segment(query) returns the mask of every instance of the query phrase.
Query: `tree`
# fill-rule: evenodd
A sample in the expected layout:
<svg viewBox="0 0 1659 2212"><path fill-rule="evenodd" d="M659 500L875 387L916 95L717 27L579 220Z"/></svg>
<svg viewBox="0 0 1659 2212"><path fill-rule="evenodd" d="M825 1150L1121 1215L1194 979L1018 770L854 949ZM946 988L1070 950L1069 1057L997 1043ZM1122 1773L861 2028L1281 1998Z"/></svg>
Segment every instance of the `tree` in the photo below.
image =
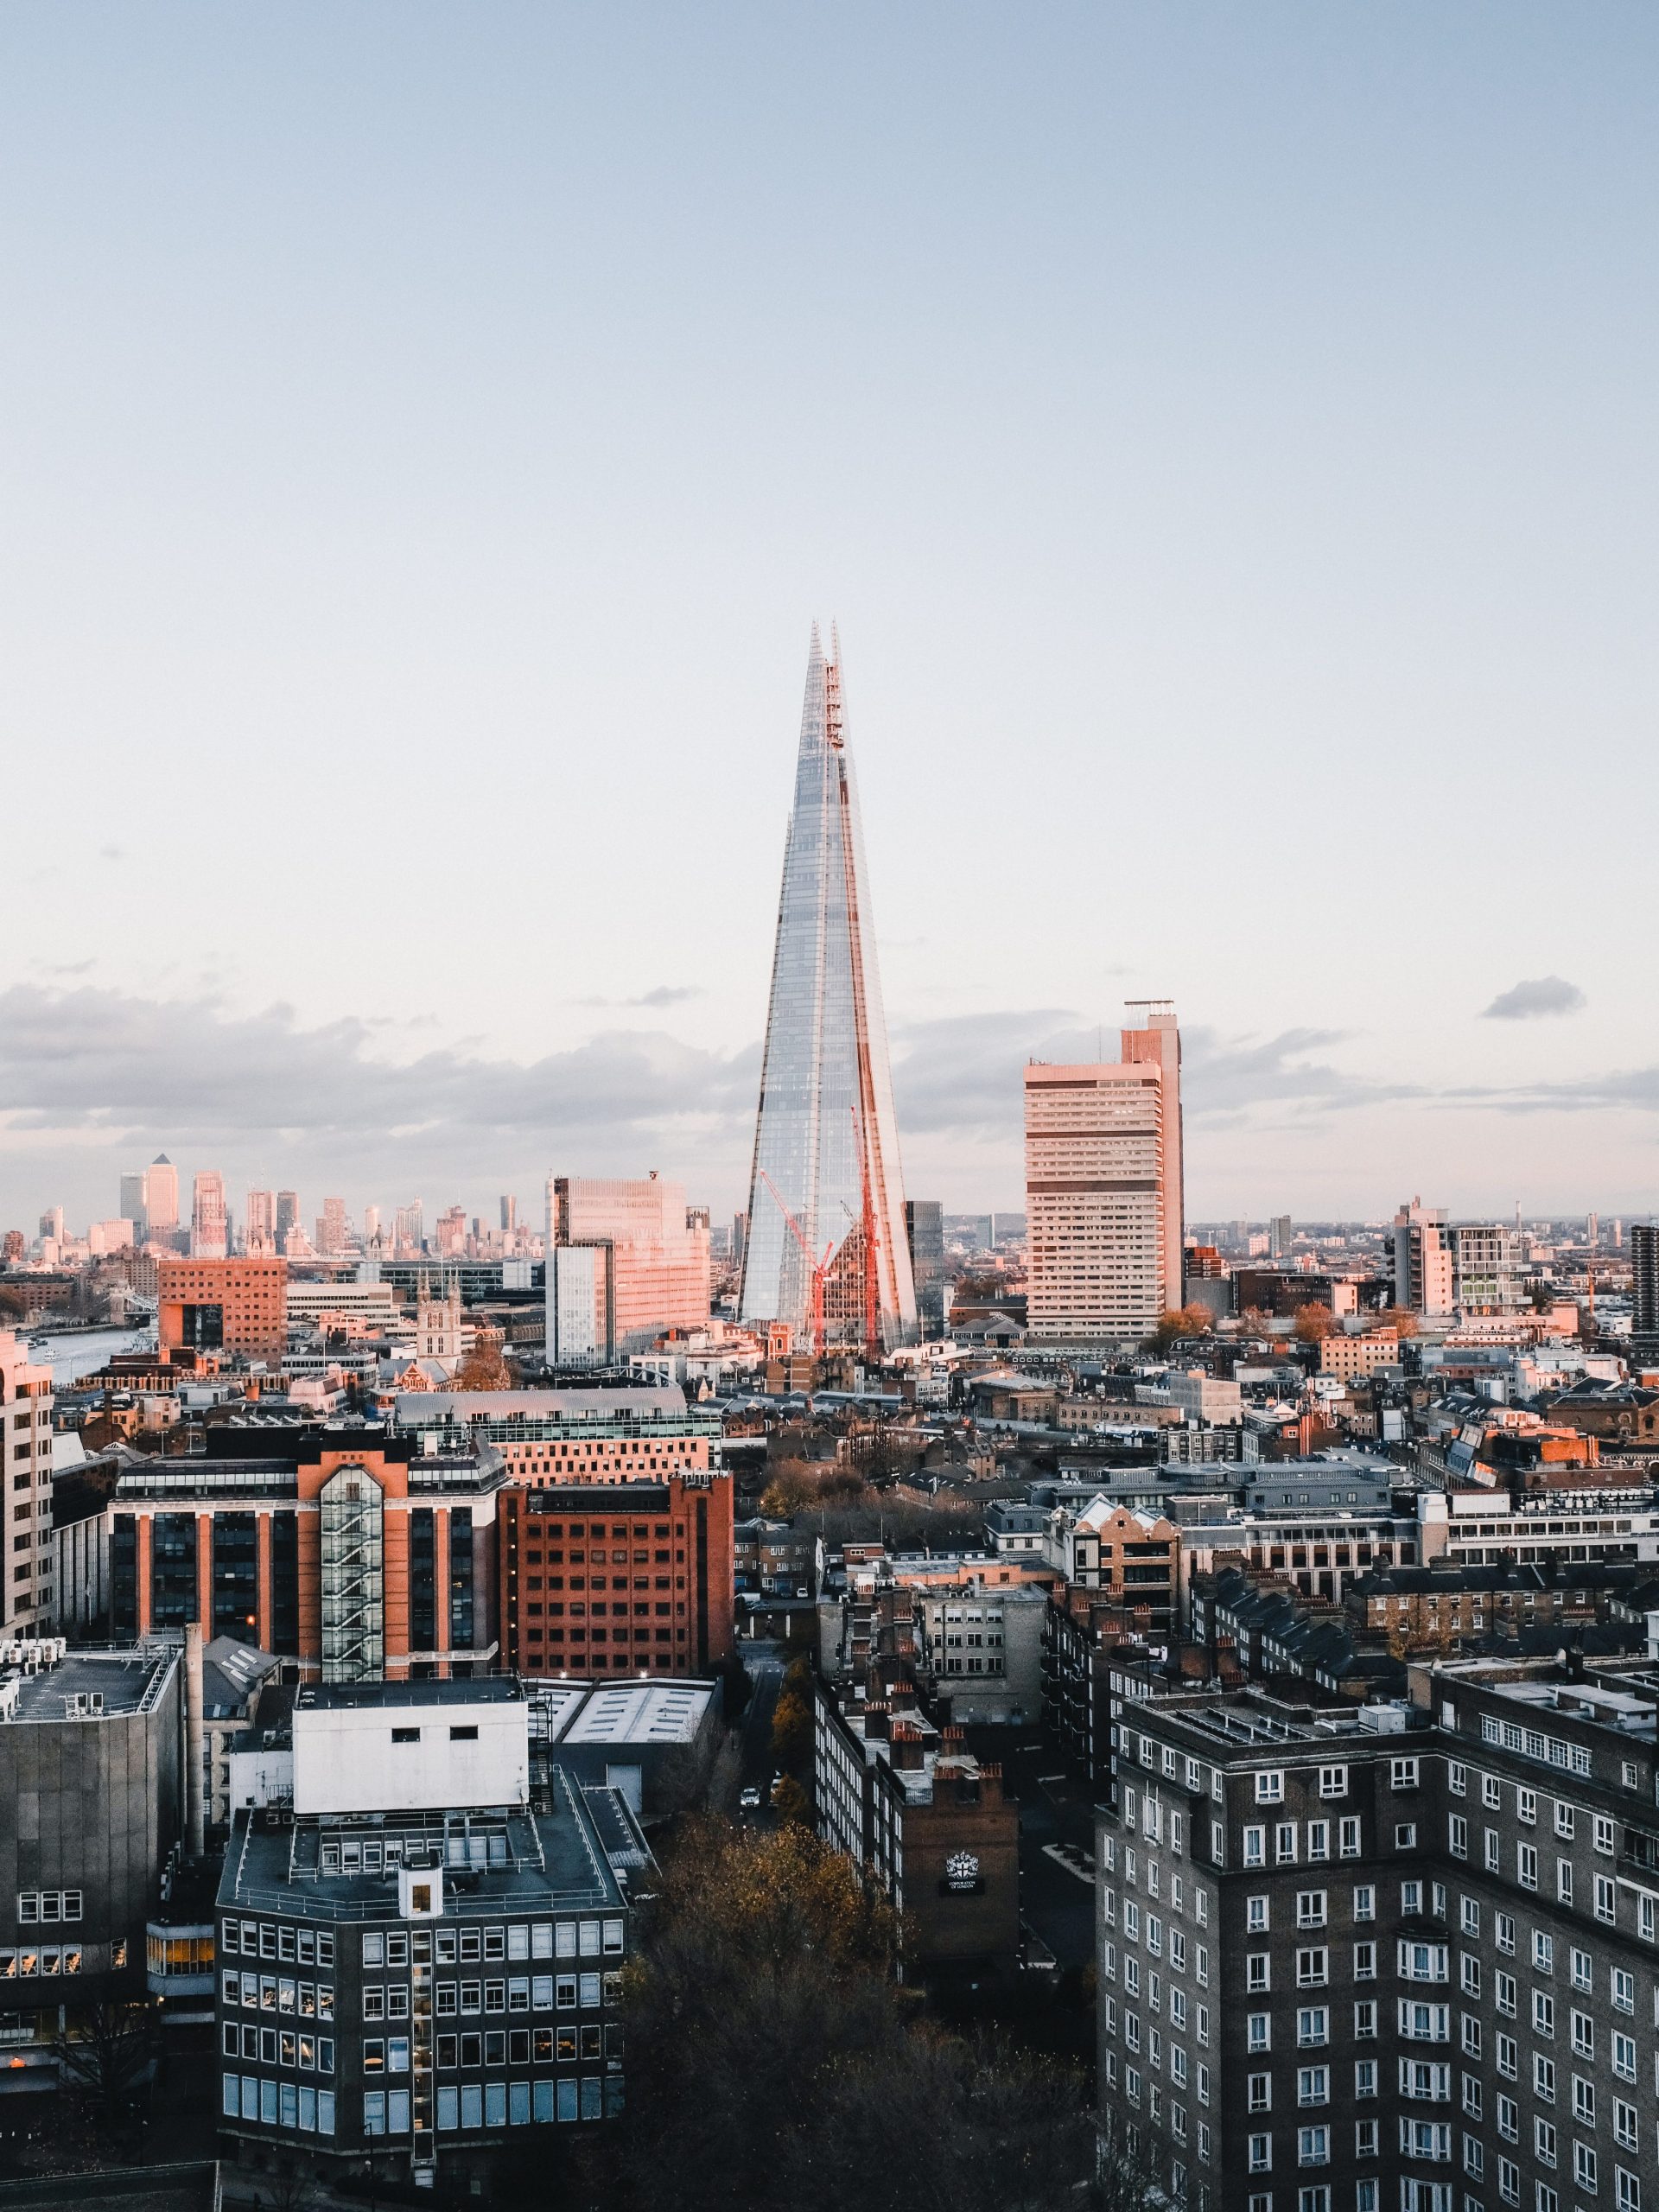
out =
<svg viewBox="0 0 1659 2212"><path fill-rule="evenodd" d="M76 2028L57 2037L53 2048L64 2081L84 2094L106 2127L117 2126L149 2081L157 2046L157 2014L149 2005L136 2002L103 2001L81 2011Z"/></svg>
<svg viewBox="0 0 1659 2212"><path fill-rule="evenodd" d="M811 1820L811 1803L804 1787L793 1775L786 1774L772 1792L772 1808L782 1821L810 1827Z"/></svg>
<svg viewBox="0 0 1659 2212"><path fill-rule="evenodd" d="M1294 1318L1294 1332L1298 1341L1305 1344L1318 1344L1335 1332L1334 1318L1330 1308L1316 1303L1309 1303L1297 1308Z"/></svg>
<svg viewBox="0 0 1659 2212"><path fill-rule="evenodd" d="M1411 1310L1396 1307L1388 1308L1378 1315L1378 1325L1384 1328L1393 1328L1402 1342L1417 1336L1419 1325L1417 1315Z"/></svg>
<svg viewBox="0 0 1659 2212"><path fill-rule="evenodd" d="M803 1764L810 1752L812 1739L812 1718L810 1706L797 1690L787 1687L779 1693L773 1712L771 1738L772 1753L781 1765L789 1770Z"/></svg>
<svg viewBox="0 0 1659 2212"><path fill-rule="evenodd" d="M480 1327L476 1332L474 1349L462 1358L454 1373L452 1388L465 1391L499 1390L512 1387L512 1377L502 1353L504 1339L499 1332Z"/></svg>
<svg viewBox="0 0 1659 2212"><path fill-rule="evenodd" d="M1160 1317L1147 1342L1158 1351L1166 1352L1178 1340L1204 1336L1211 1332L1212 1317L1208 1307L1193 1302L1178 1309L1166 1309Z"/></svg>
<svg viewBox="0 0 1659 2212"><path fill-rule="evenodd" d="M1243 1309L1237 1318L1240 1332L1246 1337L1255 1338L1267 1338L1271 1335L1272 1318L1265 1310L1255 1306Z"/></svg>
<svg viewBox="0 0 1659 2212"><path fill-rule="evenodd" d="M899 2003L891 1979L898 1933L891 1915L847 1859L792 1823L764 1833L690 1821L665 1866L659 1901L624 1981L629 2053L629 2109L623 2125L596 2147L593 2194L622 2212L671 2203L677 2212L728 2212L730 2207L782 2203L794 2212L1041 2212L1094 2203L1095 2123L1079 2075L997 2041L951 2036ZM1124 2189L1112 2199L1112 2212L1143 2212Z"/></svg>

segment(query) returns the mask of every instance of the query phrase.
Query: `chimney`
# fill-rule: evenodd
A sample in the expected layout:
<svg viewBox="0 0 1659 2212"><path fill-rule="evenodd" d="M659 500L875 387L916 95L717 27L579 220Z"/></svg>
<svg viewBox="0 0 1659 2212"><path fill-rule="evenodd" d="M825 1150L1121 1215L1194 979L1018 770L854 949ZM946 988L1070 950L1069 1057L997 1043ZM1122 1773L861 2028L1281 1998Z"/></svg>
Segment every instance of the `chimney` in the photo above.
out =
<svg viewBox="0 0 1659 2212"><path fill-rule="evenodd" d="M186 1777L187 1850L191 1859L200 1859L205 1853L205 1810L203 1800L204 1694L203 1681L203 1639L199 1619L188 1623L185 1634L186 1709Z"/></svg>
<svg viewBox="0 0 1659 2212"><path fill-rule="evenodd" d="M891 1719L890 1710L884 1700L868 1700L864 1709L864 1733L867 1740L882 1740L889 1738Z"/></svg>
<svg viewBox="0 0 1659 2212"><path fill-rule="evenodd" d="M891 1737L891 1763L895 1769L905 1770L921 1770L925 1766L925 1740L921 1731L901 1721L893 1723Z"/></svg>

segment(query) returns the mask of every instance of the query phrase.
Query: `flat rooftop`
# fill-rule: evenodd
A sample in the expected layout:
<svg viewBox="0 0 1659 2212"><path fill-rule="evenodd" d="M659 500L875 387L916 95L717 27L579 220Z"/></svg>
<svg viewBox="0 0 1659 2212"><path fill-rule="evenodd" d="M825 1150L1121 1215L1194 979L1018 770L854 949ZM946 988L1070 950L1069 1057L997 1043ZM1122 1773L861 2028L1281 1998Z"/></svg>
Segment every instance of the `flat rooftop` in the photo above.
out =
<svg viewBox="0 0 1659 2212"><path fill-rule="evenodd" d="M346 1683L304 1685L296 1692L296 1710L392 1709L410 1707L464 1706L486 1702L508 1704L524 1702L524 1692L513 1676L483 1677L390 1681L378 1679Z"/></svg>
<svg viewBox="0 0 1659 2212"><path fill-rule="evenodd" d="M445 1868L445 1919L620 1909L626 1898L607 1848L607 1836L620 1836L649 1863L638 1830L624 1810L613 1810L601 1834L592 1798L556 1766L549 1777L554 1809L550 1813L470 1809L296 1817L291 1826L268 1827L258 1810L238 1813L218 1893L218 1907L340 1922L394 1920L398 1916L397 1862ZM390 1870L324 1871L324 1847L375 1845L380 1858L397 1847Z"/></svg>
<svg viewBox="0 0 1659 2212"><path fill-rule="evenodd" d="M694 1421L699 1427L709 1426L710 1417L704 1409L689 1408L683 1391L678 1386L638 1386L604 1389L451 1392L438 1391L399 1394L395 1402L395 1420L399 1428L417 1429L479 1421L554 1421L575 1424L641 1418L661 1422Z"/></svg>
<svg viewBox="0 0 1659 2212"><path fill-rule="evenodd" d="M55 1664L35 1672L10 1672L0 1683L0 1719L9 1723L64 1721L130 1716L147 1708L158 1696L181 1656L176 1649L137 1648L109 1653L71 1652ZM102 1699L101 1708L92 1709L91 1699ZM87 1701L79 1710L73 1709L81 1700Z"/></svg>

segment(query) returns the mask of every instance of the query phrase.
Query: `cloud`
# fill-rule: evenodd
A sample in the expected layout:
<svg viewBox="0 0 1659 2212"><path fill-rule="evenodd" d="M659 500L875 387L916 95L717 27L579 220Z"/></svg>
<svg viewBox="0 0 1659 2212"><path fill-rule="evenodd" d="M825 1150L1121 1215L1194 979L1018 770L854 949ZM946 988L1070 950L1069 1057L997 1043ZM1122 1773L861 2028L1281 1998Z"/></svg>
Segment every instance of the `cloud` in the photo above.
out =
<svg viewBox="0 0 1659 2212"><path fill-rule="evenodd" d="M632 1008L660 1009L706 995L702 987L679 987L662 985L636 997L620 1000L600 996L581 998L569 1002L588 1009Z"/></svg>
<svg viewBox="0 0 1659 2212"><path fill-rule="evenodd" d="M108 861L119 861L124 860L127 855L124 849L114 843L106 843L99 849L100 857Z"/></svg>
<svg viewBox="0 0 1659 2212"><path fill-rule="evenodd" d="M643 1008L662 1008L705 995L701 987L682 987L659 986L638 997L624 1002L628 1006Z"/></svg>
<svg viewBox="0 0 1659 2212"><path fill-rule="evenodd" d="M597 1153L619 1164L648 1146L655 1159L676 1128L727 1129L738 1140L755 1105L759 1051L720 1054L653 1032L610 1033L525 1065L444 1046L398 1064L371 1053L376 1027L357 1016L306 1029L281 1002L251 1015L232 1014L214 999L164 1001L91 988L56 992L20 985L0 994L0 1133L27 1137L96 1132L245 1153L299 1138L334 1157L386 1152L391 1131L419 1128L425 1151L474 1158L485 1149L528 1144L550 1159Z"/></svg>
<svg viewBox="0 0 1659 2212"><path fill-rule="evenodd" d="M1559 1015L1582 1010L1588 1002L1581 988L1558 976L1547 977L1522 982L1494 999L1484 1010L1482 1019L1518 1020Z"/></svg>
<svg viewBox="0 0 1659 2212"><path fill-rule="evenodd" d="M942 1134L1019 1143L1022 1120L1022 1070L1027 1058L1058 1063L1115 1059L1120 1048L1116 1027L1084 1025L1072 1010L1041 1009L1002 1011L906 1024L895 1030L894 1088L901 1133ZM1270 1107L1310 1113L1427 1095L1412 1085L1383 1084L1348 1074L1319 1055L1347 1040L1344 1032L1295 1027L1263 1039L1226 1036L1211 1027L1196 1026L1183 1032L1183 1103L1188 1120L1222 1120Z"/></svg>

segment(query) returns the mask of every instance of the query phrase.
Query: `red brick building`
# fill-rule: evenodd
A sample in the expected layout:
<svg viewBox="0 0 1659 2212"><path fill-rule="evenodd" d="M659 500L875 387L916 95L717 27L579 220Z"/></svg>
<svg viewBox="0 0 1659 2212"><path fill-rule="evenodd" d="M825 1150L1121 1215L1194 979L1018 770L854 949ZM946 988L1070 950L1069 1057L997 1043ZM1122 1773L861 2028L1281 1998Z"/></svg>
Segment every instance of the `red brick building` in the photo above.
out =
<svg viewBox="0 0 1659 2212"><path fill-rule="evenodd" d="M511 1485L499 1494L497 1512L499 1636L503 1666L526 1674L705 1674L731 1655L734 1646L734 1510L731 1477L721 1471L690 1471L641 1482L561 1483L546 1488Z"/></svg>
<svg viewBox="0 0 1659 2212"><path fill-rule="evenodd" d="M274 1363L279 1362L286 1347L287 1262L279 1258L204 1260L180 1258L157 1262L158 1342L162 1353L182 1348L235 1353Z"/></svg>

